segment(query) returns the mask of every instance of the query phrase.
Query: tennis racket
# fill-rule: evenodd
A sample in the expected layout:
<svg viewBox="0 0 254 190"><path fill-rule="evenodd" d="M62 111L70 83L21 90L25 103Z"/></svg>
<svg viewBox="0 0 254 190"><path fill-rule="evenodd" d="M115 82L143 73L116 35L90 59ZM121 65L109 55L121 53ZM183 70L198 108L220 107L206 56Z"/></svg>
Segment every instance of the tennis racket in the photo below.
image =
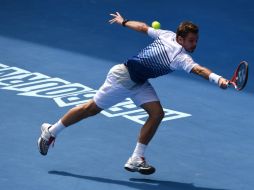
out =
<svg viewBox="0 0 254 190"><path fill-rule="evenodd" d="M244 61L240 62L240 63L235 71L233 76L231 80L229 81L228 86L232 86L237 90L239 91L243 89L245 86L247 82L248 78L248 63L245 61Z"/></svg>

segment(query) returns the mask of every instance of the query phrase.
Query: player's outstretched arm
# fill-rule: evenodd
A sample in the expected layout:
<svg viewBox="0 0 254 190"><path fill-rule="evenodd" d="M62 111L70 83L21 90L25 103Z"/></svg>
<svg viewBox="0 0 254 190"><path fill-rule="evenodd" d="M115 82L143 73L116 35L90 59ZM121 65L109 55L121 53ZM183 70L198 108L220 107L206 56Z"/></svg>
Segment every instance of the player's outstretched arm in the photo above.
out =
<svg viewBox="0 0 254 190"><path fill-rule="evenodd" d="M126 20L121 16L119 12L114 13L116 14L110 14L113 18L110 20L109 21L110 24L116 23L129 28L139 32L147 33L148 29L148 28L147 24L143 23L144 22L134 21Z"/></svg>
<svg viewBox="0 0 254 190"><path fill-rule="evenodd" d="M228 82L230 82L226 79L214 73L210 70L202 66L198 65L194 66L192 70L191 71L191 72L203 77L204 78L212 82L214 82L219 85L222 89L226 89L228 86Z"/></svg>

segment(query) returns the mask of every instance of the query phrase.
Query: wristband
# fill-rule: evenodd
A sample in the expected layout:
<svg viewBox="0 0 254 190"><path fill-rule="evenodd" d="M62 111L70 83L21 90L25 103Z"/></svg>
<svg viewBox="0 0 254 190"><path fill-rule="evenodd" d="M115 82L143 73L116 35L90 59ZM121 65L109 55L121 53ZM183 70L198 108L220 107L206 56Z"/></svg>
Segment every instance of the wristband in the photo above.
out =
<svg viewBox="0 0 254 190"><path fill-rule="evenodd" d="M209 76L209 81L212 82L216 83L217 85L219 83L219 79L222 77L214 73L211 73Z"/></svg>
<svg viewBox="0 0 254 190"><path fill-rule="evenodd" d="M125 28L126 23L130 21L127 19L126 19L122 22L122 26L124 26Z"/></svg>

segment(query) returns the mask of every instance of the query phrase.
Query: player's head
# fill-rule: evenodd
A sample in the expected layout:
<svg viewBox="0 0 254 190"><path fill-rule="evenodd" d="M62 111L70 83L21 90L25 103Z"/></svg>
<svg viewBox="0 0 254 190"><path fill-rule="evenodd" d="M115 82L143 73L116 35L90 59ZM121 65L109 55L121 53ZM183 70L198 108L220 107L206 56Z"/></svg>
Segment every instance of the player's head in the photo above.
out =
<svg viewBox="0 0 254 190"><path fill-rule="evenodd" d="M176 35L176 39L179 44L183 46L185 50L191 53L195 50L197 44L198 38L198 34L199 30L198 26L189 21L185 21L181 23L180 24L177 29Z"/></svg>

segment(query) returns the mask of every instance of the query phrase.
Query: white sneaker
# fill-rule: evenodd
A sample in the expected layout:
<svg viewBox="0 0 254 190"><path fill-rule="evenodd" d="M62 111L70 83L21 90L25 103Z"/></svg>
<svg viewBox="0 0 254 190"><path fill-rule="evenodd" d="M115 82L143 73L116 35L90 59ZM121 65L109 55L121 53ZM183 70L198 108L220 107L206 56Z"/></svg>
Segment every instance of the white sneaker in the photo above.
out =
<svg viewBox="0 0 254 190"><path fill-rule="evenodd" d="M41 135L38 140L38 146L39 152L43 155L47 155L48 150L51 143L53 142L54 145L55 138L49 131L50 126L51 128L51 124L45 123L43 123L41 127L41 133L42 131Z"/></svg>
<svg viewBox="0 0 254 190"><path fill-rule="evenodd" d="M145 175L149 175L155 172L155 168L152 166L147 164L147 162L146 162L144 157L130 157L126 163L124 167L127 170L133 172L138 172Z"/></svg>

